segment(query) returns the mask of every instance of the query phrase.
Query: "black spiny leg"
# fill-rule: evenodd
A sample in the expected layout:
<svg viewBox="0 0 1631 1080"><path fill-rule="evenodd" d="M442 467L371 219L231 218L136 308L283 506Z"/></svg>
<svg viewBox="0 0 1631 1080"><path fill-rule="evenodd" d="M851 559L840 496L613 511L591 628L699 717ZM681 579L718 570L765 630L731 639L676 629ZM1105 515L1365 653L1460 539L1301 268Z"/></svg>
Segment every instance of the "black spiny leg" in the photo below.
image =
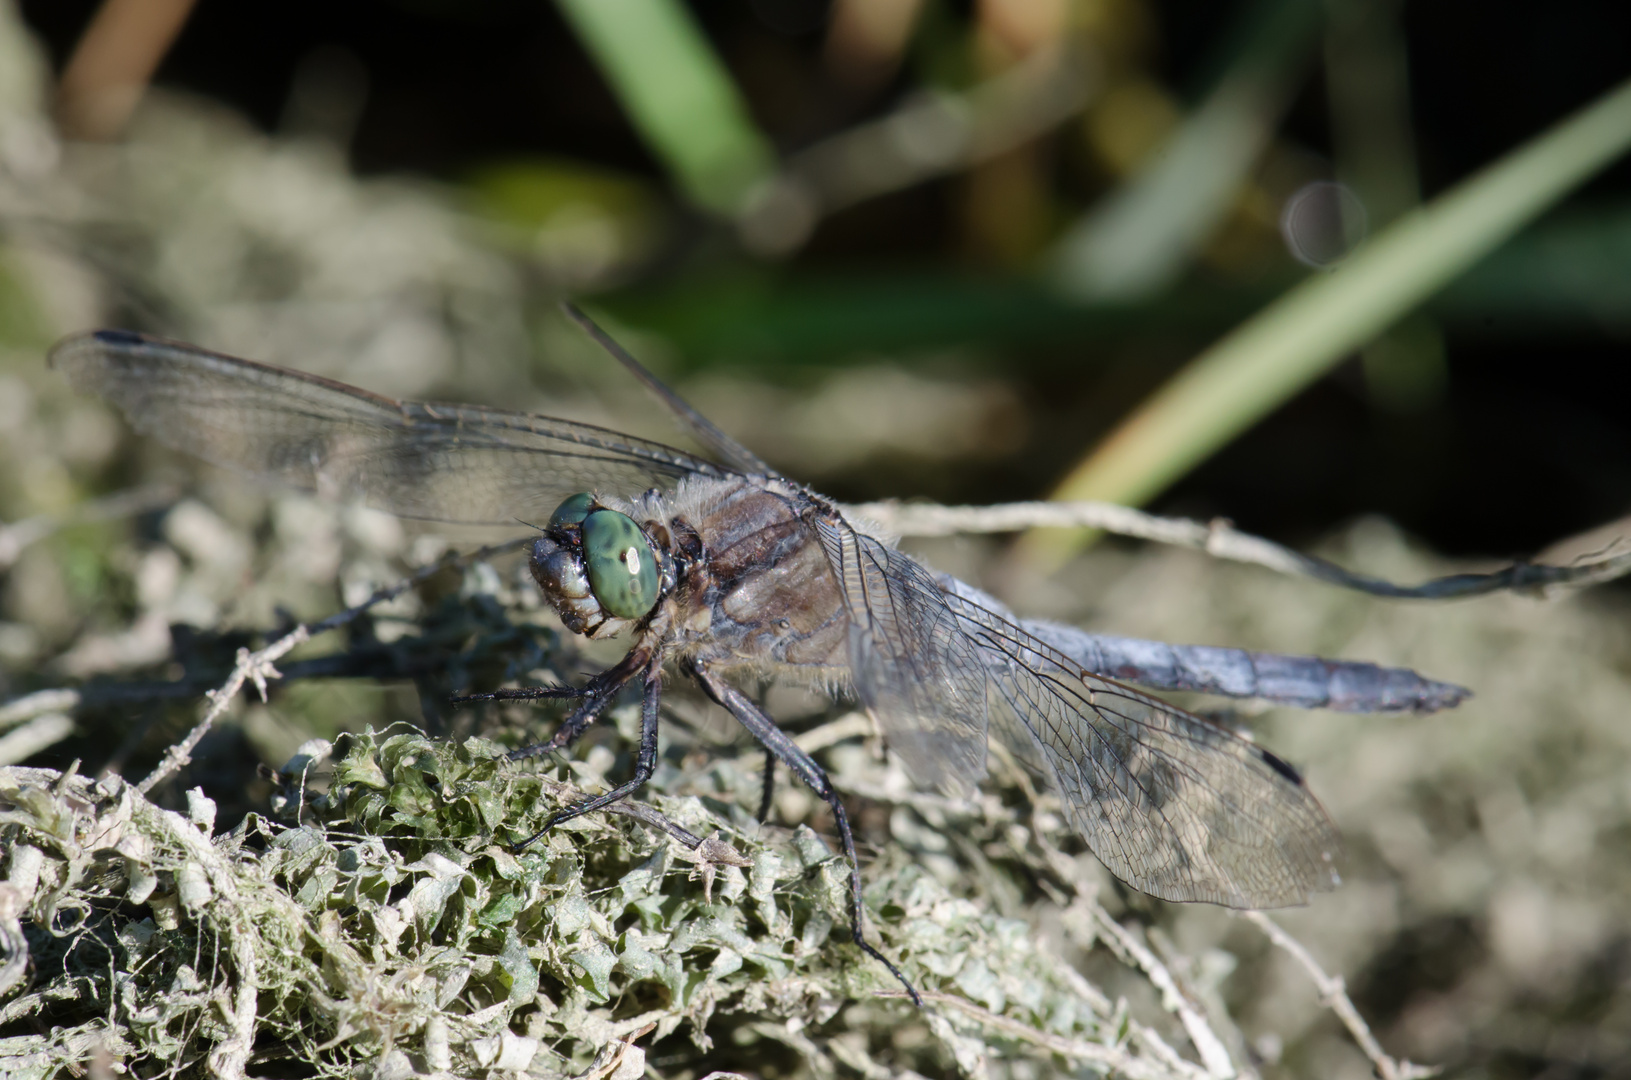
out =
<svg viewBox="0 0 1631 1080"><path fill-rule="evenodd" d="M568 686L549 685L499 690L484 694L452 697L451 703L458 704L473 702L554 699L583 699L583 704L567 717L550 741L518 749L506 756L508 760L536 756L569 746L600 714L627 680L623 679L609 688L597 686L597 682L609 673L602 673L581 689Z"/></svg>
<svg viewBox="0 0 1631 1080"><path fill-rule="evenodd" d="M562 685L547 684L539 686L502 689L482 694L455 696L449 699L451 704L463 704L473 702L574 698L584 696L588 690Z"/></svg>
<svg viewBox="0 0 1631 1080"><path fill-rule="evenodd" d="M776 756L775 751L766 745L761 800L757 818L760 823L768 821L773 808Z"/></svg>
<svg viewBox="0 0 1631 1080"><path fill-rule="evenodd" d="M651 656L649 649L635 648L614 666L591 678L582 689L552 685L501 690L487 694L466 696L452 699L457 703L488 700L581 699L582 703L566 719L550 740L511 751L506 760L520 760L546 754L569 747L603 713L625 686L645 669Z"/></svg>
<svg viewBox="0 0 1631 1080"><path fill-rule="evenodd" d="M712 700L726 708L778 759L831 807L851 871L851 923L853 939L858 947L885 967L899 980L919 1008L924 1004L920 994L893 963L866 941L863 934L864 918L861 877L852 833L842 801L823 769L748 698L707 668L692 664L689 670Z"/></svg>
<svg viewBox="0 0 1631 1080"><path fill-rule="evenodd" d="M519 852L534 842L555 825L622 800L646 784L654 772L657 764L661 673L661 663L658 657L650 656L644 670L644 696L642 704L642 731L635 771L629 780L611 790L554 813L537 832L516 844L512 850ZM587 702L562 727L550 743L513 752L508 756L512 760L557 748L554 744L565 745L577 732L562 740L569 728L593 703ZM629 678L625 677L605 697L606 703ZM594 719L591 715L576 726L578 733ZM606 707L603 702L596 711Z"/></svg>

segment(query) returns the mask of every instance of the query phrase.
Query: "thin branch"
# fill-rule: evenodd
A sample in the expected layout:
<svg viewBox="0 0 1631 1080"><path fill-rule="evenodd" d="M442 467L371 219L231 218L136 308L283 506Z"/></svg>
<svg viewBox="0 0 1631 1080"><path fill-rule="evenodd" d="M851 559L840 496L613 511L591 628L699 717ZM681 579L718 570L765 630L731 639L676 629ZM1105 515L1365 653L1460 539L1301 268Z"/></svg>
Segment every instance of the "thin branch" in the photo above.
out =
<svg viewBox="0 0 1631 1080"><path fill-rule="evenodd" d="M1273 943L1291 956L1305 969L1317 987L1322 1003L1332 1010L1348 1030L1359 1047L1371 1061L1382 1080L1419 1080L1437 1075L1441 1068L1417 1065L1405 1060L1396 1060L1385 1053L1347 994L1343 977L1327 975L1304 946L1261 911L1245 911L1236 914L1258 926Z"/></svg>
<svg viewBox="0 0 1631 1080"><path fill-rule="evenodd" d="M842 131L790 156L780 172L751 200L737 222L746 246L765 255L787 255L806 243L821 219L845 208L964 169L1033 140L1081 111L1099 89L1092 61L1075 48L1057 46L1038 50L1030 59L962 94L940 93L916 95L885 116Z"/></svg>
<svg viewBox="0 0 1631 1080"><path fill-rule="evenodd" d="M1130 1041L1142 1046L1150 1055L1166 1062L1176 1071L1197 1077L1208 1076L1203 1068L1181 1057L1155 1030L1128 1015L1125 1021L1128 1027ZM1061 965L1060 974L1071 987L1099 1013L1109 1015L1115 1008L1101 989L1090 982L1071 965ZM1064 924L1068 937L1085 950L1092 947L1097 938L1090 916L1085 921L1085 934L1071 934L1073 920L1071 914L1087 906L1080 897L1065 914Z"/></svg>
<svg viewBox="0 0 1631 1080"><path fill-rule="evenodd" d="M1110 935L1105 940L1113 949L1130 958L1146 975L1161 994L1163 1007L1177 1016L1198 1052L1208 1076L1222 1079L1235 1077L1236 1071L1227 1049L1208 1023L1183 992L1172 974L1152 951L1112 918L1095 899L1087 898L1094 920L1101 932Z"/></svg>
<svg viewBox="0 0 1631 1080"><path fill-rule="evenodd" d="M53 688L38 691L9 701L0 706L0 730L22 723L44 714L54 712L64 712L75 708L80 704L82 696L80 690L68 688Z"/></svg>
<svg viewBox="0 0 1631 1080"><path fill-rule="evenodd" d="M931 537L973 533L1015 532L1042 527L1098 529L1110 533L1205 551L1214 557L1258 565L1289 575L1309 577L1336 586L1388 598L1441 600L1509 591L1546 595L1563 588L1584 588L1631 574L1631 551L1610 549L1566 567L1517 562L1492 572L1448 575L1415 585L1402 585L1347 570L1335 564L1240 531L1223 518L1204 523L1187 519L1158 517L1124 506L1099 502L1024 502L985 507L953 507L885 501L846 507L847 512L880 525L900 536Z"/></svg>
<svg viewBox="0 0 1631 1080"><path fill-rule="evenodd" d="M1075 1060L1108 1066L1119 1074L1132 1078L1157 1078L1165 1080L1175 1074L1167 1069L1152 1068L1152 1062L1131 1056L1117 1047L1081 1041L1039 1030L1021 1022L993 1012L958 996L933 991L921 993L924 1001L950 1006L972 1018L988 1029ZM1202 1079L1212 1075L1189 1063L1180 1060L1185 1075ZM905 991L883 990L876 993L880 997L906 997Z"/></svg>
<svg viewBox="0 0 1631 1080"><path fill-rule="evenodd" d="M1033 829L1032 835L1046 863L1075 894L1075 899L1065 911L1065 925L1069 928L1073 915L1080 924L1081 943L1086 944L1095 938L1103 943L1125 963L1138 967L1161 994L1163 1008L1179 1019L1202 1061L1202 1066L1189 1065L1205 1076L1221 1079L1235 1077L1238 1072L1224 1044L1179 986L1175 978L1155 955L1109 915L1096 898L1096 887L1084 880L1079 865L1050 842L1043 829ZM1153 1032L1146 1032L1146 1040L1161 1041Z"/></svg>
<svg viewBox="0 0 1631 1080"><path fill-rule="evenodd" d="M210 704L204 716L182 741L171 747L155 770L137 786L144 794L172 775L190 761L190 754L248 680L252 681L264 701L267 680L282 677L273 665L277 660L313 636L348 624L378 604L394 598L448 568L484 559L517 548L528 542L530 538L522 537L499 544L488 545L469 553L441 559L394 584L377 590L361 603L309 625L302 624L259 651L239 650L234 670L222 686L205 694Z"/></svg>
<svg viewBox="0 0 1631 1080"><path fill-rule="evenodd" d="M144 795L191 761L190 754L235 697L246 681L253 681L265 701L267 680L282 677L273 665L275 661L310 638L311 632L305 625L300 625L270 645L254 653L240 647L233 672L222 687L205 693L210 704L201 720L183 740L171 746L160 763L137 787Z"/></svg>
<svg viewBox="0 0 1631 1080"><path fill-rule="evenodd" d="M1209 1077L1224 1078L1239 1074L1222 1040L1212 1030L1206 1018L1198 1012L1161 961L1109 915L1097 899L1095 886L1085 880L1077 863L1052 844L1043 829L1033 828L1032 836L1048 866L1076 895L1065 911L1064 923L1069 933L1073 922L1078 923L1077 944L1088 945L1095 939L1103 942L1122 962L1139 967L1162 996L1162 1007L1177 1016L1202 1060L1203 1066L1186 1065ZM1164 1055L1177 1056L1152 1032L1134 1023L1134 1036L1142 1034L1145 1044L1157 1046Z"/></svg>

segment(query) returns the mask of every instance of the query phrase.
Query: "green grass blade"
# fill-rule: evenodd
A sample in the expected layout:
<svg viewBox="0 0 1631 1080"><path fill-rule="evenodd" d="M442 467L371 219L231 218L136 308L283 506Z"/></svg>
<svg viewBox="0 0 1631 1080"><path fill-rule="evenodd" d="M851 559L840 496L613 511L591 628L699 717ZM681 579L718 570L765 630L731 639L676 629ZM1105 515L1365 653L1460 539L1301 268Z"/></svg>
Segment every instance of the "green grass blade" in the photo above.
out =
<svg viewBox="0 0 1631 1080"><path fill-rule="evenodd" d="M1135 504L1149 499L1433 294L1554 203L1631 147L1631 81L1626 82L1439 198L1400 219L1332 273L1314 277L1295 288L1198 357L1107 438L1053 493L1053 499L1092 499ZM1081 540L1081 536L1031 537L1027 554L1039 560L1060 557Z"/></svg>
<svg viewBox="0 0 1631 1080"><path fill-rule="evenodd" d="M750 190L767 175L773 158L768 142L756 128L731 77L688 10L677 0L559 0L559 5L649 147L662 160L686 195L696 204L720 214L738 211Z"/></svg>

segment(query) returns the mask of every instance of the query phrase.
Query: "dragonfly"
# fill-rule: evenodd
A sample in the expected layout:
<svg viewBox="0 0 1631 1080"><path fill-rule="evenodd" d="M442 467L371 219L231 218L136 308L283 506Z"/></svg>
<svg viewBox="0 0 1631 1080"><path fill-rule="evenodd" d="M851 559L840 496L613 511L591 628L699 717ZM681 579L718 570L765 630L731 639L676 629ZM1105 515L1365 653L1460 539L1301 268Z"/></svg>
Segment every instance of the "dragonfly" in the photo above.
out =
<svg viewBox="0 0 1631 1080"><path fill-rule="evenodd" d="M137 430L186 453L254 478L423 520L494 525L546 519L528 552L530 574L568 630L592 638L631 637L623 659L576 687L519 687L480 696L499 699L566 698L574 704L550 740L509 753L515 761L567 749L631 685L641 694L640 739L631 776L606 791L555 811L520 848L562 823L638 792L656 770L664 671L676 671L738 720L767 750L766 793L778 760L829 806L850 870L850 931L855 945L894 974L920 1006L923 999L900 969L866 938L860 867L844 803L829 774L744 689L781 678L859 700L914 783L954 796L969 796L985 777L992 738L1056 792L1068 822L1111 873L1132 888L1162 899L1256 909L1298 905L1338 885L1339 833L1297 770L1257 742L1140 689L1188 689L1358 711L1431 711L1457 704L1468 691L1406 671L1367 664L1097 636L1063 625L1019 618L992 596L919 562L839 504L776 471L670 390L582 312L567 304L567 314L661 400L705 452L704 456L585 423L476 406L398 401L327 379L124 330L91 331L56 344L48 361L78 389L113 402Z"/></svg>

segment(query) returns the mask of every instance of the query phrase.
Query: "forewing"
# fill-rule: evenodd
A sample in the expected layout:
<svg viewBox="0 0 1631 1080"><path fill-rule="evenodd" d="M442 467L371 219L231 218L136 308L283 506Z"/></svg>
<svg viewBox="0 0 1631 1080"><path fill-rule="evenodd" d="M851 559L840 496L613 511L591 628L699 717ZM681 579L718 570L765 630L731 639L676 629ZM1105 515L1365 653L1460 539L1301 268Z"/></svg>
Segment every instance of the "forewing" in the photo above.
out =
<svg viewBox="0 0 1631 1080"><path fill-rule="evenodd" d="M362 502L409 518L500 525L545 518L565 496L590 489L630 495L654 486L669 487L688 474L723 475L727 471L671 448L584 424L481 407L400 402L322 378L122 331L100 331L68 339L54 348L49 359L80 391L98 394L120 407L135 428L177 449L260 479L311 491L336 500Z"/></svg>
<svg viewBox="0 0 1631 1080"><path fill-rule="evenodd" d="M890 745L917 784L962 796L970 793L985 776L988 728L986 675L975 644L961 631L957 619L927 571L916 561L855 530L836 515L818 520L817 530L850 612L849 653L852 680L859 698L879 722Z"/></svg>

